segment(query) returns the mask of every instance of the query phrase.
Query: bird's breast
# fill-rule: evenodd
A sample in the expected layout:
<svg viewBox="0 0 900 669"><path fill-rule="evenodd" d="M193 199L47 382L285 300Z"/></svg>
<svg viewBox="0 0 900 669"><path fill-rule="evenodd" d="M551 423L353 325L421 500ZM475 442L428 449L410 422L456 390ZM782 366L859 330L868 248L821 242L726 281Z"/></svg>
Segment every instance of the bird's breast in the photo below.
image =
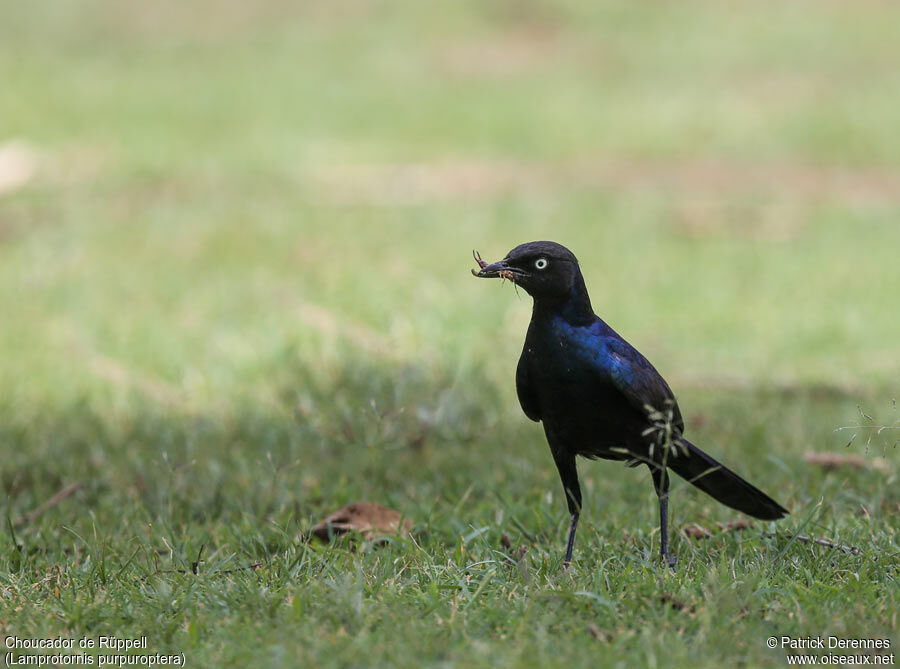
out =
<svg viewBox="0 0 900 669"><path fill-rule="evenodd" d="M530 333L525 347L532 390L540 406L540 413L547 429L556 435L558 440L570 450L587 456L615 457L609 449L623 445L641 430L633 429L634 411L617 388L605 365L602 339L587 333L579 333L576 328L557 326L538 333Z"/></svg>

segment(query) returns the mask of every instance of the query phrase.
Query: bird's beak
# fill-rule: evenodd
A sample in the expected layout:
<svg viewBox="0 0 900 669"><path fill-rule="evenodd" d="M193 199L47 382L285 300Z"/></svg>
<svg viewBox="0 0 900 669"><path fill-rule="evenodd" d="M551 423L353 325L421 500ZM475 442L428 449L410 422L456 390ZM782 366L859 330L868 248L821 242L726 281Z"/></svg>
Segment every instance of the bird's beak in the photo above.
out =
<svg viewBox="0 0 900 669"><path fill-rule="evenodd" d="M513 275L506 260L502 260L491 264L486 264L477 271L473 269L472 274L477 277L482 278L511 278L506 275Z"/></svg>
<svg viewBox="0 0 900 669"><path fill-rule="evenodd" d="M527 273L517 267L510 265L506 259L496 262L492 264L488 264L481 259L477 252L472 252L480 268L478 271L472 269L471 271L474 276L481 278L496 278L507 279L511 281L515 281L515 277L524 275Z"/></svg>

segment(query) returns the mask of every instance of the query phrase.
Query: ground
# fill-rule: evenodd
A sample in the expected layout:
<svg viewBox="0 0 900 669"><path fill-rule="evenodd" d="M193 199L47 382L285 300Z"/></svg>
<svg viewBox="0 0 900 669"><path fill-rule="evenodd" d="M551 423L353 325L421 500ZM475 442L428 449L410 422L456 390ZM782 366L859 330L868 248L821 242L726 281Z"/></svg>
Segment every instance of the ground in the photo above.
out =
<svg viewBox="0 0 900 669"><path fill-rule="evenodd" d="M900 8L881 2L717 3L462 2L444 7L412 2L122 3L82 1L9 5L0 24L0 348L0 481L5 532L0 549L0 634L25 639L147 636L147 652L181 654L190 666L787 666L782 635L898 640L898 420L900 241L900 51L896 39ZM733 527L741 517L679 481L672 489L674 572L659 565L655 497L647 472L607 462L581 462L585 508L571 571L560 571L568 516L542 431L519 410L512 381L531 301L514 287L471 278L473 247L490 261L531 239L555 239L578 254L596 311L654 362L678 395L692 440L790 508L785 521ZM378 542L307 540L308 528L342 505L360 500L392 506L415 523L411 535ZM852 458L829 468L808 460L817 453Z"/></svg>

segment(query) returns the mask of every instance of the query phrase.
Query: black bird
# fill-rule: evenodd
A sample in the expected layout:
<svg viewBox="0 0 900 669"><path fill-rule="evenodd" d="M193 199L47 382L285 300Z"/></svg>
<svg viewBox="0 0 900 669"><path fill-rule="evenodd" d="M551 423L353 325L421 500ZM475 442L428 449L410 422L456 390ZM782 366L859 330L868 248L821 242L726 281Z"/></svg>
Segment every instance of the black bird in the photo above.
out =
<svg viewBox="0 0 900 669"><path fill-rule="evenodd" d="M759 519L777 520L789 511L683 437L684 421L671 389L650 362L594 313L576 257L565 246L545 240L518 245L501 261L488 265L475 253L480 271L471 270L476 277L509 279L533 297L533 313L516 373L517 395L523 411L530 420L541 422L563 485L571 517L564 566L570 563L582 501L576 466L576 456L626 461L629 466L648 465L659 502L662 559L674 567L675 560L668 551L668 468L725 505Z"/></svg>

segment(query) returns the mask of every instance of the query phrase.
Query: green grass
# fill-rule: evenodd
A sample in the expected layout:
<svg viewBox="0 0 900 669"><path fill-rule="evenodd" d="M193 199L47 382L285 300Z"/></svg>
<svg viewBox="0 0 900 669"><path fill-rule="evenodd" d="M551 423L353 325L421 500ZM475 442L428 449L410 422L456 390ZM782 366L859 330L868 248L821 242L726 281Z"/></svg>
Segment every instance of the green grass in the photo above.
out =
<svg viewBox="0 0 900 669"><path fill-rule="evenodd" d="M0 506L0 633L24 638L147 635L149 651L183 653L190 666L786 666L784 651L765 648L768 636L811 635L898 639L898 430L874 434L859 405L881 425L896 423L900 265L900 82L897 8L889 3L716 3L462 2L439 9L428 3L152 3L129 7L105 0L5 6L0 24L0 143L17 138L36 156L37 171L23 188L0 193ZM677 392L693 440L790 507L790 518L733 532L715 525L739 517L681 482L673 490L674 573L658 565L655 499L647 472L582 461L585 508L572 570L560 572L567 517L559 483L542 434L518 409L512 375L530 311L528 296L469 276L473 246L493 260L521 241L561 240L580 257L596 311L651 358ZM414 534L379 547L361 542L307 543L303 533L328 513L356 499L391 505L415 521ZM827 471L804 462L806 451L863 455L866 467ZM858 555L790 539L798 533L860 548ZM73 482L81 487L30 521L28 515ZM695 522L714 530L708 539L689 539L679 531Z"/></svg>

